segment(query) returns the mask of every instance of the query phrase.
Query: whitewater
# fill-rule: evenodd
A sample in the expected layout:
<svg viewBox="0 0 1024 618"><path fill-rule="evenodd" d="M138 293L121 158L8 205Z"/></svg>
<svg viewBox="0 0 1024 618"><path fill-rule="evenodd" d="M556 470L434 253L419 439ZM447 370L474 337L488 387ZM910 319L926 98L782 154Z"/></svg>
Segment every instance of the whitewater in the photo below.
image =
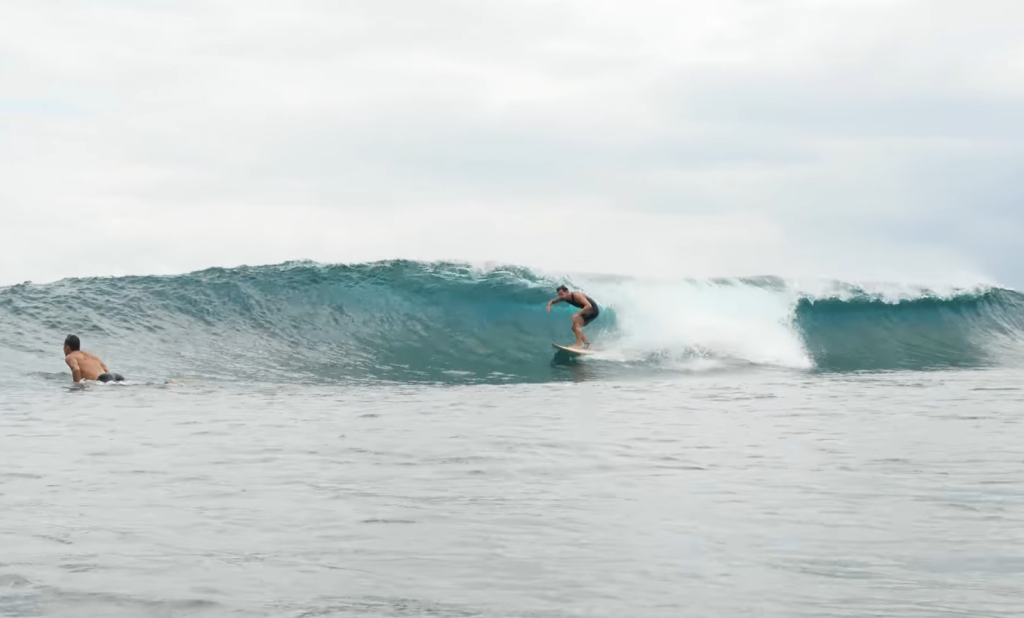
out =
<svg viewBox="0 0 1024 618"><path fill-rule="evenodd" d="M204 270L180 275L83 278L0 288L0 615L16 617L196 617L677 618L681 616L811 618L1019 617L1024 606L1024 479L1020 446L1024 431L1024 294L994 285L943 287L771 276L707 279L548 272L517 266L394 260L359 264L290 263ZM596 299L602 314L587 330L598 355L569 357L549 344L571 342L568 306L544 307L563 283ZM121 384L73 384L60 348L69 333L129 380Z"/></svg>

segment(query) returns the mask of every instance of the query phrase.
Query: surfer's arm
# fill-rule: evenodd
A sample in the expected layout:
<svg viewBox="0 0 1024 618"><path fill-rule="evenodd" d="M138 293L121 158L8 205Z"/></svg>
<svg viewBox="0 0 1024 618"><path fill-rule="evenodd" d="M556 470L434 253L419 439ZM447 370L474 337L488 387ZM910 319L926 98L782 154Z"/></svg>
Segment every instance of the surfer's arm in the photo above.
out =
<svg viewBox="0 0 1024 618"><path fill-rule="evenodd" d="M556 298L551 300L550 300L547 305L547 312L550 312L551 308L552 305L564 301L560 298Z"/></svg>
<svg viewBox="0 0 1024 618"><path fill-rule="evenodd" d="M67 358L66 362L71 370L72 371L73 381L78 384L82 379L82 375L77 358Z"/></svg>

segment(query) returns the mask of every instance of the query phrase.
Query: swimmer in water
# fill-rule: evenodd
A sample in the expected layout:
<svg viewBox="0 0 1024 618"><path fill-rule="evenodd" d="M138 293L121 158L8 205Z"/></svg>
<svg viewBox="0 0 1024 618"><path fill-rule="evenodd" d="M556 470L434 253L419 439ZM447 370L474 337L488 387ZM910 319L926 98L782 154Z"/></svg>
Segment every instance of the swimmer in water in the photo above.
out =
<svg viewBox="0 0 1024 618"><path fill-rule="evenodd" d="M78 383L83 381L120 382L125 379L119 374L111 373L105 364L96 356L80 350L80 338L74 335L68 335L64 343L65 360L72 372L73 382Z"/></svg>
<svg viewBox="0 0 1024 618"><path fill-rule="evenodd" d="M576 342L570 348L579 348L582 344L584 348L589 348L591 343L581 329L586 326L599 316L599 310L596 302L584 293L580 292L570 292L566 286L562 285L557 288L558 297L548 302L547 311L551 312L551 305L561 302L565 302L581 309L572 316L572 330L576 337Z"/></svg>

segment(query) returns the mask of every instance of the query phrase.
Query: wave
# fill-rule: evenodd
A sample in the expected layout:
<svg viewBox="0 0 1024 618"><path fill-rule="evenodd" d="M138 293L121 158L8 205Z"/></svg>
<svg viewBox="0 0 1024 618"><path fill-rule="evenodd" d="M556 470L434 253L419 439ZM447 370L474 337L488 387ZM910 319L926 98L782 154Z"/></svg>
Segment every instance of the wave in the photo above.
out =
<svg viewBox="0 0 1024 618"><path fill-rule="evenodd" d="M180 276L73 279L45 285L22 284L0 289L0 364L6 375L51 374L62 369L61 347L65 334L78 333L85 349L98 353L112 368L135 377L217 380L326 382L367 381L458 383L538 382L760 367L832 372L979 367L1019 362L1024 345L1024 295L1001 288L937 292L916 288L877 291L838 282L814 291L777 278L653 281L620 277L543 275L520 267L476 268L466 264L389 261L354 265L321 265L307 262L229 269L216 268ZM549 343L572 341L568 318L571 309L559 304L547 315L544 305L560 282L580 286L600 303L602 315L587 331L603 353L583 361L555 353Z"/></svg>

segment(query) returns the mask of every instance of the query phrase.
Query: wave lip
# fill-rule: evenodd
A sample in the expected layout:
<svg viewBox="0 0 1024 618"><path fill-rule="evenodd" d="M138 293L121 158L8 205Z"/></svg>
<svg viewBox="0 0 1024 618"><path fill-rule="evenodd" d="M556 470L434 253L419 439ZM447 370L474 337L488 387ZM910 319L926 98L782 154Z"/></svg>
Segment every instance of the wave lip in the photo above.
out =
<svg viewBox="0 0 1024 618"><path fill-rule="evenodd" d="M198 378L211 380L364 381L467 383L535 382L641 376L653 373L771 367L808 371L918 370L1020 363L1024 353L1024 295L1001 288L936 293L904 287L899 294L883 294L835 281L812 292L775 277L703 280L651 281L621 277L552 277L514 266L490 266L486 271L457 263L425 263L396 260L355 265L323 265L307 262L229 269L215 268L180 276L73 279L46 285L23 284L0 289L0 366L9 374L61 372L59 349L65 335L73 331L122 374L153 378ZM577 361L555 355L549 343L571 341L568 306L558 305L546 314L545 304L559 283L575 282L601 303L602 315L587 331L604 350L600 358Z"/></svg>

